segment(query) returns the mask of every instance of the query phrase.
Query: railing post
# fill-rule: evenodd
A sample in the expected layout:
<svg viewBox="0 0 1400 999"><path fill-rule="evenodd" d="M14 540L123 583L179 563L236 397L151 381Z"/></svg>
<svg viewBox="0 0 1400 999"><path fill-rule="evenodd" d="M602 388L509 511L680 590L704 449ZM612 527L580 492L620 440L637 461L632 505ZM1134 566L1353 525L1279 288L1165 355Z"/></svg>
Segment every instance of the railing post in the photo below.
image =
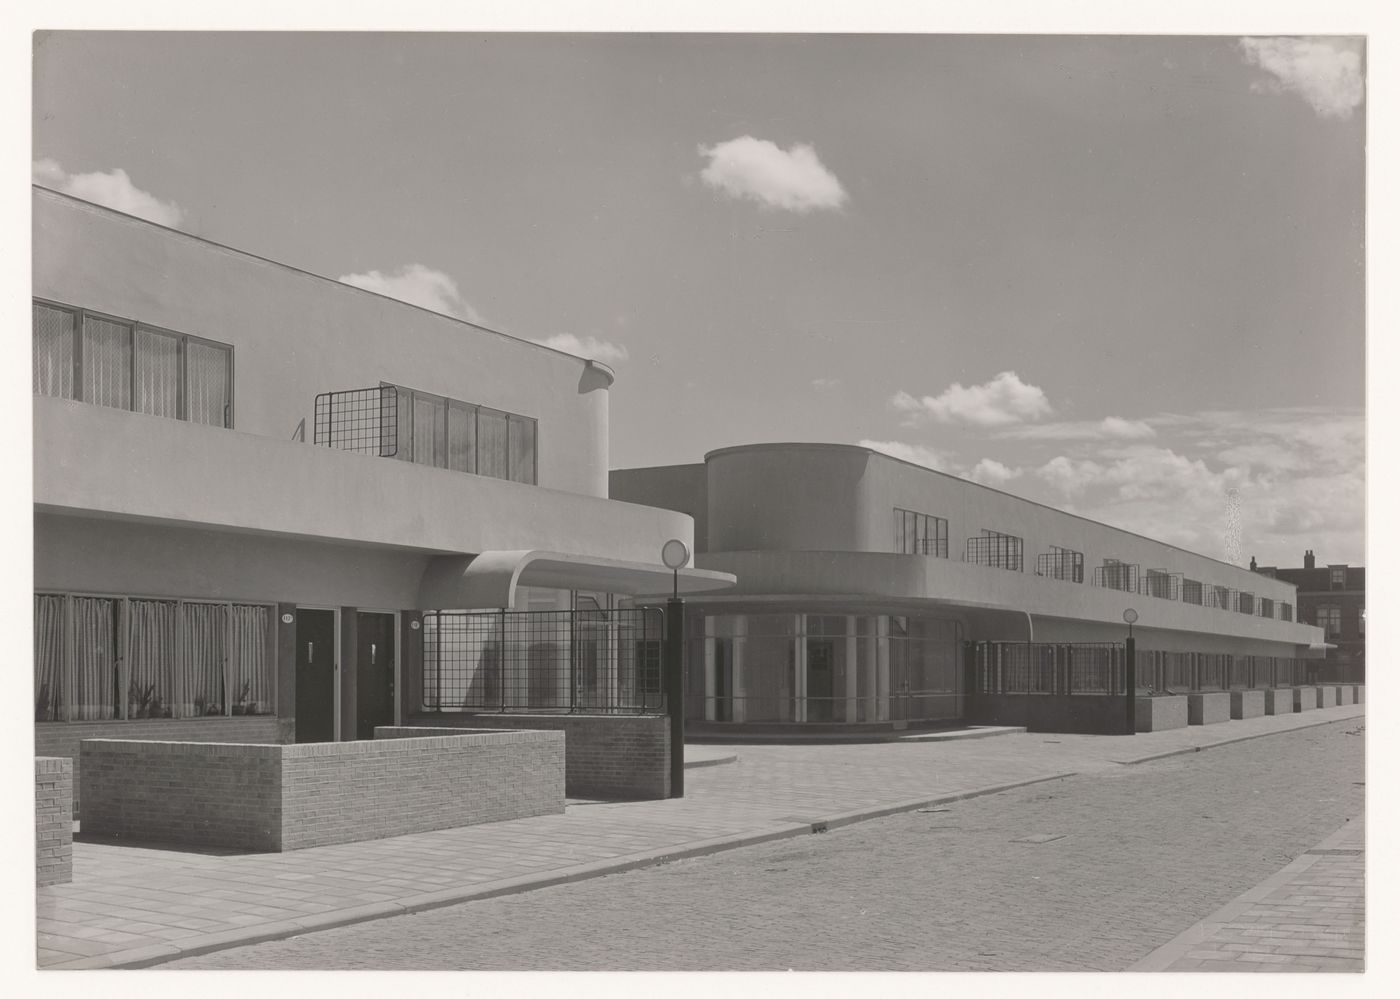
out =
<svg viewBox="0 0 1400 999"><path fill-rule="evenodd" d="M500 713L506 713L506 662L508 649L506 631L506 611L503 607L499 612L499 631L500 653L498 657L498 681L500 689Z"/></svg>
<svg viewBox="0 0 1400 999"><path fill-rule="evenodd" d="M666 700L670 723L670 798L684 797L684 687L683 664L684 634L684 602L676 596L667 600L665 623L665 655L664 660Z"/></svg>
<svg viewBox="0 0 1400 999"><path fill-rule="evenodd" d="M1126 734L1135 735L1136 670L1135 638L1127 637L1126 643L1125 680L1126 704Z"/></svg>

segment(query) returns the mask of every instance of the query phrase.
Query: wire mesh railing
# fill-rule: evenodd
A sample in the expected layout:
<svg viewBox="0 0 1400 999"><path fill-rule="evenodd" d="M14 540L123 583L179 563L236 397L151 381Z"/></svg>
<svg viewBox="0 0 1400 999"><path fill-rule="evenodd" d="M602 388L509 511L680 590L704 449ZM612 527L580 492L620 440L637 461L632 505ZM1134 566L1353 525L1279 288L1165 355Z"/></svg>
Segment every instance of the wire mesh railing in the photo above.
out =
<svg viewBox="0 0 1400 999"><path fill-rule="evenodd" d="M663 667L664 616L660 607L608 610L532 612L496 611L436 611L423 614L422 709L426 711L658 714L665 710Z"/></svg>
<svg viewBox="0 0 1400 999"><path fill-rule="evenodd" d="M398 448L398 395L395 386L385 386L323 393L315 397L313 442L317 445L384 457L396 456Z"/></svg>

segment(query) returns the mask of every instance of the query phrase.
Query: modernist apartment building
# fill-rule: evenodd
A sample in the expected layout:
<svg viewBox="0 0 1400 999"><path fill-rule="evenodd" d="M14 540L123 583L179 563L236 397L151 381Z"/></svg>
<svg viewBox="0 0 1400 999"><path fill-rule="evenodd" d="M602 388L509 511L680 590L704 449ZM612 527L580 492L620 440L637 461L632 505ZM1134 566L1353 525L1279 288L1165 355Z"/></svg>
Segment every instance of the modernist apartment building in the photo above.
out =
<svg viewBox="0 0 1400 999"><path fill-rule="evenodd" d="M686 512L694 517L698 566L736 574L737 588L690 599L687 695L697 721L756 723L846 722L891 723L964 717L966 692L960 653L964 642L1123 643L1125 609L1135 609L1139 662L1151 666L1154 657L1259 657L1290 660L1317 654L1322 633L1297 619L1294 585L854 445L781 443L713 450L698 464L613 471L612 496Z"/></svg>
<svg viewBox="0 0 1400 999"><path fill-rule="evenodd" d="M1302 568L1285 568L1251 565L1259 574L1293 584L1297 589L1298 619L1317 626L1323 630L1328 646L1324 662L1316 664L1319 679L1365 681L1365 568L1341 563L1317 567L1313 550L1306 550Z"/></svg>
<svg viewBox="0 0 1400 999"><path fill-rule="evenodd" d="M35 712L40 755L74 755L79 736L248 741L329 741L362 737L423 707L461 707L478 664L457 662L456 691L424 690L423 663L443 641L434 610L590 608L600 620L630 595L671 592L672 573L660 563L660 549L671 537L692 543L692 520L685 514L608 499L608 411L613 372L601 364L482 328L41 188L33 189ZM587 672L585 703L602 703L637 678L600 667ZM682 592L730 584L725 573L684 568L678 581ZM513 642L491 623L470 622L499 660Z"/></svg>

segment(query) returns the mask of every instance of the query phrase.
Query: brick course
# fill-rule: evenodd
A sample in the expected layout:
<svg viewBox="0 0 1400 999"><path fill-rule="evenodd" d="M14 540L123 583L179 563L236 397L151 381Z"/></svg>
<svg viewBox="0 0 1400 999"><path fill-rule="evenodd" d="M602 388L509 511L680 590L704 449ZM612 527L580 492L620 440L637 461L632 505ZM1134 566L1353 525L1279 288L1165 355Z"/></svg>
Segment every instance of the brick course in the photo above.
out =
<svg viewBox="0 0 1400 999"><path fill-rule="evenodd" d="M565 735L565 793L571 797L622 800L662 799L670 796L670 722L667 716L633 715L493 715L449 713L416 715L407 722L412 727L448 727L563 731Z"/></svg>
<svg viewBox="0 0 1400 999"><path fill-rule="evenodd" d="M94 836L262 851L280 851L393 836L563 811L563 737L549 732L496 732L335 743L272 745L86 740L82 746L84 796L88 802L83 831Z"/></svg>
<svg viewBox="0 0 1400 999"><path fill-rule="evenodd" d="M81 819L80 787L81 783L79 746L83 739L129 739L192 742L280 743L293 741L291 719L281 720L275 716L259 716L123 720L37 723L35 727L35 757L66 757L72 760L73 818Z"/></svg>
<svg viewBox="0 0 1400 999"><path fill-rule="evenodd" d="M36 885L41 886L72 882L73 765L69 758L36 757L35 762L35 797Z"/></svg>

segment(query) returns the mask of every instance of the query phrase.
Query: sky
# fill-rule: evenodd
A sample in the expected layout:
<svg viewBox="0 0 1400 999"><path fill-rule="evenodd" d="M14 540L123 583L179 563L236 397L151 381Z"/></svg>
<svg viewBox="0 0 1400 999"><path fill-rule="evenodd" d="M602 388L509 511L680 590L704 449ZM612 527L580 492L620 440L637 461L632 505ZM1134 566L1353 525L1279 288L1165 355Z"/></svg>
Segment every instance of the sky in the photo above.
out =
<svg viewBox="0 0 1400 999"><path fill-rule="evenodd" d="M834 35L53 33L35 36L33 181L282 262L607 362L618 372L610 403L613 467L693 462L717 447L765 441L816 440L860 444L1216 557L1226 557L1228 508L1238 505L1241 557L1267 565L1365 561L1365 49L1359 37Z"/></svg>

